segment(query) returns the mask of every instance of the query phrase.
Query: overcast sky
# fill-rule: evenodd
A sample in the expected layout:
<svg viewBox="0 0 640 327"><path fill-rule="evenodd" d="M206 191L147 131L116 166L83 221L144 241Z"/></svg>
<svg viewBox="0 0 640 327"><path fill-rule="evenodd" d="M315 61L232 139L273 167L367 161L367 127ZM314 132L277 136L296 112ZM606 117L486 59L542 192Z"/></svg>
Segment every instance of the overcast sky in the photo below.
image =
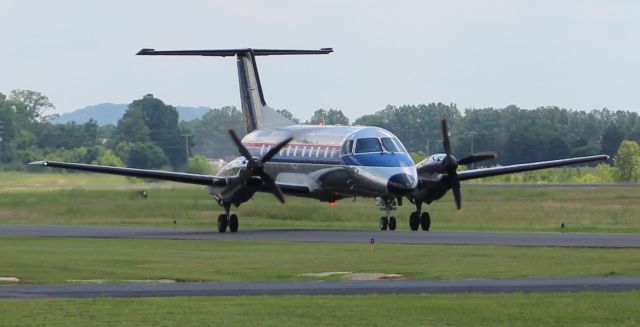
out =
<svg viewBox="0 0 640 327"><path fill-rule="evenodd" d="M11 89L34 89L47 95L60 113L103 102L127 103L150 92L171 105L210 106L239 105L238 82L234 58L172 57L133 56L141 48L169 49L238 48L310 48L333 47L335 52L328 55L306 56L258 57L258 65L267 102L274 108L287 108L300 118L308 119L316 108L339 108L352 119L394 105L434 102L457 103L460 108L517 105L526 108L549 105L585 110L604 107L638 111L640 107L640 1L510 1L122 1L26 1L2 0L0 7L0 92L7 94Z"/></svg>

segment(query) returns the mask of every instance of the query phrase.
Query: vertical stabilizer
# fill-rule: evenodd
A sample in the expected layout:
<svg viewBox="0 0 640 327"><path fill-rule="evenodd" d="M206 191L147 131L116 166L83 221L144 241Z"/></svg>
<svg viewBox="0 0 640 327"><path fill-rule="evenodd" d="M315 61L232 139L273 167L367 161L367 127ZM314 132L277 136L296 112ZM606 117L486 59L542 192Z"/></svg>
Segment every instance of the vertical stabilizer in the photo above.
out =
<svg viewBox="0 0 640 327"><path fill-rule="evenodd" d="M267 105L262 90L255 58L256 56L310 54L327 54L333 51L331 48L323 48L319 50L294 50L272 49L242 49L220 50L180 50L158 51L151 49L142 49L136 54L141 55L187 55L210 56L237 56L237 62L243 118L247 133L260 128L268 128L285 126L293 124L292 122Z"/></svg>

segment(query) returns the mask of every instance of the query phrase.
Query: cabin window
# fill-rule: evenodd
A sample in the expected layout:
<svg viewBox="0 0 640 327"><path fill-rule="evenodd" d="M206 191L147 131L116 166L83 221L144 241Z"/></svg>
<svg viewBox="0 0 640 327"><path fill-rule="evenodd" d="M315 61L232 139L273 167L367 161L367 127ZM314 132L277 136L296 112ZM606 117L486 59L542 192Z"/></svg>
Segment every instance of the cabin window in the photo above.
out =
<svg viewBox="0 0 640 327"><path fill-rule="evenodd" d="M382 148L378 138L363 138L357 140L355 152L358 153L381 152Z"/></svg>

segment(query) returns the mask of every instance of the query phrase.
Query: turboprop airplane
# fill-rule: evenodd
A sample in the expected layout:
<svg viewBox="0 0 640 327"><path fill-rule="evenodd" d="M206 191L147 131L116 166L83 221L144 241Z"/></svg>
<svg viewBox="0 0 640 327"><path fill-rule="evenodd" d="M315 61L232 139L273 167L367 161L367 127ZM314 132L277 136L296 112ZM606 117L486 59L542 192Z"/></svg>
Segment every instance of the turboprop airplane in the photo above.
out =
<svg viewBox="0 0 640 327"><path fill-rule="evenodd" d="M334 51L329 47L316 50L289 50L254 49L157 51L153 49L141 49L137 55L236 56L243 118L247 135L241 140L232 129L227 132L241 156L225 165L217 175L207 175L40 160L29 164L36 165L203 185L224 210L218 217L217 227L219 232L237 232L239 224L237 215L231 213L232 206L237 207L250 199L257 192L270 192L283 204L285 195L312 198L333 204L340 199L360 197L376 198L379 206L386 214L379 219L380 230L396 230L396 219L389 212L402 204L404 197L417 208L409 217L410 230L430 230L431 217L421 206L439 200L451 189L458 210L462 206L460 181L609 159L607 155L599 155L469 170L457 172L458 165L466 165L497 157L494 153L477 153L458 160L452 155L446 119L440 120L444 153L434 154L415 165L400 140L390 132L381 128L364 126L321 126L295 125L266 104L256 64L256 56L328 54Z"/></svg>

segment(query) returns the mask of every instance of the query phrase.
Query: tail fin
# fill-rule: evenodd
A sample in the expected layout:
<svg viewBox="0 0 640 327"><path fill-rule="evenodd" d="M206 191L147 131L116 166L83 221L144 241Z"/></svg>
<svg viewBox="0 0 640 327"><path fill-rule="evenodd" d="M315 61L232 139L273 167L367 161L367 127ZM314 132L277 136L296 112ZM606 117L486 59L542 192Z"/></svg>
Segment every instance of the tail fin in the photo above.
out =
<svg viewBox="0 0 640 327"><path fill-rule="evenodd" d="M207 50L180 50L158 51L151 49L142 49L136 55L182 55L205 56L237 56L237 61L242 109L243 117L247 133L260 128L278 127L294 124L292 122L268 106L265 101L260 81L255 58L257 56L283 55L326 54L333 52L332 48L324 48L317 50L297 50L275 49L252 49Z"/></svg>

